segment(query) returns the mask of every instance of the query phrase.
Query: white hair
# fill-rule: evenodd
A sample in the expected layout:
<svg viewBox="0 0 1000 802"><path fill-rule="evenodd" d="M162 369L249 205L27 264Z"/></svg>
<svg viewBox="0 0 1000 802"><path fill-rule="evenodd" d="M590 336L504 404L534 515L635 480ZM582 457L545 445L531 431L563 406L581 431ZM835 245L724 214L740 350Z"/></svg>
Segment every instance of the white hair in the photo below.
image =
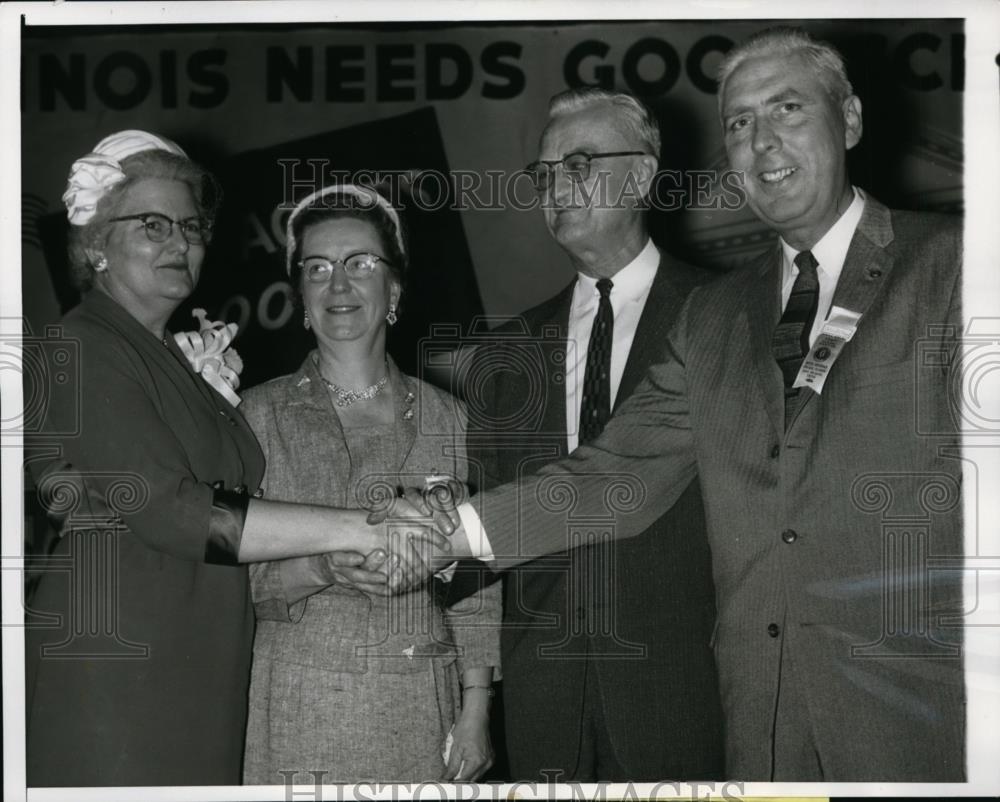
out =
<svg viewBox="0 0 1000 802"><path fill-rule="evenodd" d="M615 92L598 87L582 87L564 91L551 97L548 113L550 122L560 116L582 109L600 105L608 105L620 110L622 123L635 138L652 156L659 158L661 146L661 137L658 123L651 111L634 96L624 93Z"/></svg>
<svg viewBox="0 0 1000 802"><path fill-rule="evenodd" d="M776 26L758 32L737 45L726 54L718 69L718 99L720 114L727 80L736 69L748 58L780 55L801 54L812 67L834 101L838 104L855 93L848 78L843 57L838 50L828 43L814 38L802 28L786 26Z"/></svg>

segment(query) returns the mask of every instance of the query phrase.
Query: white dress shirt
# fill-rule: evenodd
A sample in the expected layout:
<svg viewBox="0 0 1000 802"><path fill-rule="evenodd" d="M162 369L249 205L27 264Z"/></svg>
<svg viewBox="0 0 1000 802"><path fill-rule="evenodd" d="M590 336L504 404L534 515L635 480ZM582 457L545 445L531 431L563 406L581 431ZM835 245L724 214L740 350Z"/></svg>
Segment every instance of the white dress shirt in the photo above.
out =
<svg viewBox="0 0 1000 802"><path fill-rule="evenodd" d="M613 286L609 297L614 316L610 377L610 401L613 408L638 323L655 276L659 261L659 253L650 238L637 257L612 277ZM589 341L598 306L600 295L596 287L597 279L578 273L570 308L567 335L566 381L567 450L571 453L578 445L580 412Z"/></svg>
<svg viewBox="0 0 1000 802"><path fill-rule="evenodd" d="M858 188L854 188L854 199L848 208L819 241L810 250L818 264L817 275L819 282L819 292L817 312L810 334L809 343L813 345L829 313L832 301L851 241L862 216L864 205L864 195ZM793 260L799 252L780 238L783 255L783 277L781 289L781 309L786 307L795 280L799 271Z"/></svg>
<svg viewBox="0 0 1000 802"><path fill-rule="evenodd" d="M810 346L814 342L829 312L849 246L862 215L865 201L861 190L854 187L854 199L848 208L811 250L818 264L817 270L820 286L817 313L810 336ZM474 557L491 562L494 555L484 528L472 504L464 503L457 509ZM782 311L787 304L798 270L793 261L798 252L781 239L781 246L783 253L783 272L781 303ZM615 341L612 358L612 401L620 383L621 373L615 378L614 359L618 349L618 310L613 301L618 285L618 276L635 265L652 246L650 241L640 256L613 278L615 285L612 291L612 304L615 311ZM586 359L586 347L593 318L592 313L590 321L586 323L586 334L577 334L585 337L581 366L577 372L582 374ZM569 403L570 381L567 381L567 411L575 408L577 424L579 417L579 401L573 406ZM593 281L591 303L595 312L597 301L596 280ZM628 335L629 347L638 319L638 313ZM569 439L571 452L576 444L576 436L572 433ZM581 276L574 291L574 305L582 282ZM579 387L573 387L575 395L579 395ZM577 382L584 380L581 374Z"/></svg>
<svg viewBox="0 0 1000 802"><path fill-rule="evenodd" d="M610 378L611 404L614 405L636 330L657 271L660 255L652 240L648 238L645 246L633 260L611 277L613 285L609 298L614 315ZM567 424L567 448L570 453L579 445L579 422L589 340L598 306L600 295L596 287L597 279L578 272L568 319L565 400ZM470 543L473 555L490 561L494 556L478 516L470 502L459 506L457 510Z"/></svg>

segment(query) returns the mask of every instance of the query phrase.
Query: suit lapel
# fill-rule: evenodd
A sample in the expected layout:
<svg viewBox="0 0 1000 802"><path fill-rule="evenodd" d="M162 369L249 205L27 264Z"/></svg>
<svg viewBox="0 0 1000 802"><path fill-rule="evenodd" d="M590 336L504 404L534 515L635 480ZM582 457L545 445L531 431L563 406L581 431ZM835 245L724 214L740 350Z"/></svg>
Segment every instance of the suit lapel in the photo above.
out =
<svg viewBox="0 0 1000 802"><path fill-rule="evenodd" d="M864 326L866 313L883 285L888 281L895 262L885 248L893 239L890 213L888 209L870 196L866 196L864 211L852 239L831 305L844 308L862 315L858 326L860 331ZM805 391L800 394L800 404L798 414L816 398L816 392ZM851 348L851 343L847 343L844 348L845 353ZM831 370L836 372L839 361Z"/></svg>
<svg viewBox="0 0 1000 802"><path fill-rule="evenodd" d="M409 455L415 442L420 411L417 406L420 400L417 393L417 388L410 378L401 373L391 357L387 357L390 380L394 395L394 414L397 458L396 471L401 470Z"/></svg>
<svg viewBox="0 0 1000 802"><path fill-rule="evenodd" d="M340 443L345 442L344 432L328 389L323 381L316 363L317 351L315 350L310 353L293 380L294 385L302 392L297 402L310 409L313 413L322 417L332 429L333 442Z"/></svg>
<svg viewBox="0 0 1000 802"><path fill-rule="evenodd" d="M317 353L315 349L308 354L290 383L292 388L284 414L295 421L295 425L288 427L290 453L296 453L296 448L311 452L314 464L329 466L325 473L329 478L326 484L330 497L330 503L339 506L347 505L349 497L346 480L351 471L351 459L341 424L330 394L320 374L316 363Z"/></svg>
<svg viewBox="0 0 1000 802"><path fill-rule="evenodd" d="M895 262L885 249L893 238L889 209L867 195L863 215L854 234L834 296L832 304L860 313L865 314L882 286L887 282ZM859 326L865 325L863 316Z"/></svg>
<svg viewBox="0 0 1000 802"><path fill-rule="evenodd" d="M772 351L772 338L774 329L780 317L780 290L782 259L780 245L777 245L762 257L759 265L748 268L756 273L748 288L747 301L743 310L743 317L749 331L749 342L750 357L758 374L759 382L764 398L766 411L777 433L784 433L784 407L783 380Z"/></svg>
<svg viewBox="0 0 1000 802"><path fill-rule="evenodd" d="M528 321L530 330L538 337L541 343L543 363L541 366L546 383L546 389L541 431L547 433L560 433L559 444L560 457L566 453L566 436L568 429L568 422L566 406L565 365L569 316L575 284L575 280L556 296L546 313L535 320ZM542 329L547 326L555 326L558 330L558 338L547 338L542 336ZM555 366L562 366L557 380ZM552 352L557 350L561 351L560 355Z"/></svg>
<svg viewBox="0 0 1000 802"><path fill-rule="evenodd" d="M634 335L614 405L615 410L633 392L651 363L655 362L663 352L662 346L684 302L683 294L675 286L670 275L670 257L661 251L659 264Z"/></svg>

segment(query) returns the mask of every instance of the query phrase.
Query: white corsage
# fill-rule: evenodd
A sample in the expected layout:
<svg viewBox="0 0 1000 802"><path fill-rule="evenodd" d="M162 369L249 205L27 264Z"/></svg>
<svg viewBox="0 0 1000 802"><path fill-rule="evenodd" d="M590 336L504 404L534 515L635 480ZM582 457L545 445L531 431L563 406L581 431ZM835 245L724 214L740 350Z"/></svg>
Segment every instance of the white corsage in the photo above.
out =
<svg viewBox="0 0 1000 802"><path fill-rule="evenodd" d="M239 376L243 368L243 363L237 352L230 345L239 329L236 323L225 324L220 321L209 321L205 310L200 308L192 310L192 315L200 321L199 332L179 332L174 335L176 342L196 373L200 374L203 379L235 407L239 405L241 400L235 391L239 388Z"/></svg>

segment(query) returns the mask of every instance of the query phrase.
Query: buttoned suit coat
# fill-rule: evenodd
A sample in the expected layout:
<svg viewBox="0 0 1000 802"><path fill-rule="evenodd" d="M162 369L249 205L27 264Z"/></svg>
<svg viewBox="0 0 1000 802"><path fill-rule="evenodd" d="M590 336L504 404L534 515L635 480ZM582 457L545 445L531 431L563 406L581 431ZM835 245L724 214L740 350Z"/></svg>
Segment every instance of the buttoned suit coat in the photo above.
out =
<svg viewBox="0 0 1000 802"><path fill-rule="evenodd" d="M539 771L561 769L565 780L573 777L577 763L586 684L599 684L604 733L624 776L599 779L720 778L722 771L721 713L715 667L709 643L715 615L715 601L700 487L694 478L675 505L638 537L609 545L587 545L531 563L506 575L502 657L505 678L503 703L511 774L514 780L542 779ZM492 426L470 426L469 455L485 469L484 486L494 487L566 454L567 421L564 359L575 280L559 293L492 333L497 340L483 360L491 366L482 394ZM616 408L637 387L692 288L717 276L663 254L637 325L615 401ZM527 358L534 370L509 370ZM523 427L502 424L522 420Z"/></svg>
<svg viewBox="0 0 1000 802"><path fill-rule="evenodd" d="M751 264L692 292L658 359L597 440L522 482L480 495L478 508L498 560L521 561L563 547L567 502L578 517L601 514L604 490L612 479L635 490L615 518L615 537L627 537L641 531L677 498L696 470L702 483L719 609L714 644L726 717L726 775L741 780L768 780L773 772L774 722L780 682L794 684L807 710L825 779L843 781L961 781L964 776L964 691L958 622L947 617L961 609L961 592L956 562L962 556L961 481L953 406L954 342L960 331L961 220L938 215L891 211L869 196L848 252L832 303L863 314L856 333L834 365L820 395L807 389L787 431L783 422L783 383L769 345L780 311L781 254L778 246Z"/></svg>

